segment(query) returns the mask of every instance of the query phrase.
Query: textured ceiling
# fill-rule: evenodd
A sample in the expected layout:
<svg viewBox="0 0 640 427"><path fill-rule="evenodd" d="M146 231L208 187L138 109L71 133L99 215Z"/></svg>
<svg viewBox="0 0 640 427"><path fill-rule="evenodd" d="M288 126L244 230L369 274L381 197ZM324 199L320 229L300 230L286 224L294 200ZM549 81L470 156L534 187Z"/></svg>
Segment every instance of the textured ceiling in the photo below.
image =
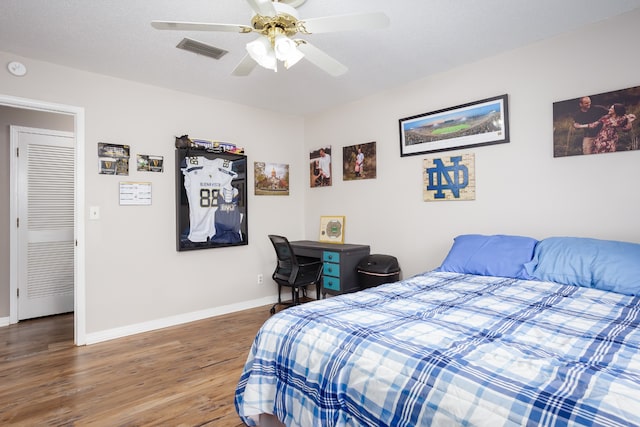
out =
<svg viewBox="0 0 640 427"><path fill-rule="evenodd" d="M0 50L22 56L98 73L276 111L304 115L321 111L417 79L563 33L640 7L640 0L396 0L308 0L297 9L302 19L352 13L384 11L392 22L388 29L307 35L303 37L347 66L350 71L339 77L331 77L304 59L289 70L282 69L277 73L258 67L248 77L235 77L230 75L245 53L244 45L255 38L255 34L204 32L159 31L150 26L151 20L167 20L249 24L252 11L244 0L0 0ZM174 48L185 36L230 51L218 60Z"/></svg>

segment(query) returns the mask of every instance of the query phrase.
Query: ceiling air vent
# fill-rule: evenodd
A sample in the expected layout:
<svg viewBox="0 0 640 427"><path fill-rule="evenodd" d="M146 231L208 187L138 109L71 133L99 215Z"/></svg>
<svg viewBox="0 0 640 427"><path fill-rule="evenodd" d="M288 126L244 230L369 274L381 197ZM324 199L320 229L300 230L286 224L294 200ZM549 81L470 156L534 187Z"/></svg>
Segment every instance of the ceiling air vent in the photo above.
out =
<svg viewBox="0 0 640 427"><path fill-rule="evenodd" d="M229 52L227 51L195 40L187 38L185 38L175 47L185 50L198 54L210 57L215 59L219 59L223 56Z"/></svg>

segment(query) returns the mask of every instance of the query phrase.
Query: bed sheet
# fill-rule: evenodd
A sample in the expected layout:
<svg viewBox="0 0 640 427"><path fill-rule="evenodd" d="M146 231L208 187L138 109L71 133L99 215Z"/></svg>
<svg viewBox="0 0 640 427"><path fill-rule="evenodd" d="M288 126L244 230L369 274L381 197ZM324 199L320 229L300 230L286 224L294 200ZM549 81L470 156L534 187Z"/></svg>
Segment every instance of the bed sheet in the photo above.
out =
<svg viewBox="0 0 640 427"><path fill-rule="evenodd" d="M553 283L433 271L391 284L289 308L270 318L257 335L236 390L235 407L245 423L255 426L259 413L275 414L286 426L330 426L525 425L598 425L607 426L640 425L640 298L603 291Z"/></svg>

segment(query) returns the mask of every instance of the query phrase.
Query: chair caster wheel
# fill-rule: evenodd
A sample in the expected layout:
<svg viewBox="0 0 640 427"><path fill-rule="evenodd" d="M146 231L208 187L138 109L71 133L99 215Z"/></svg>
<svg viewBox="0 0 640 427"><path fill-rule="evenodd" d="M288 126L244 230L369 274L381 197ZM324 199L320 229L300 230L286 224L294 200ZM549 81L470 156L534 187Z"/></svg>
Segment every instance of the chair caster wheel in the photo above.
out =
<svg viewBox="0 0 640 427"><path fill-rule="evenodd" d="M272 315L276 313L274 312L276 312L275 307L272 307L270 310L270 312Z"/></svg>

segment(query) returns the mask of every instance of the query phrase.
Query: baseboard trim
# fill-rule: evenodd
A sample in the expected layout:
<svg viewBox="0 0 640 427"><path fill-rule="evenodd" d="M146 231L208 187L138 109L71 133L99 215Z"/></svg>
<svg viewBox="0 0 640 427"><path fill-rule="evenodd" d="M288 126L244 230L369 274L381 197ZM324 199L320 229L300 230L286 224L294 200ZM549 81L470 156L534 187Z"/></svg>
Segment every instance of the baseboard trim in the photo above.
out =
<svg viewBox="0 0 640 427"><path fill-rule="evenodd" d="M4 317L0 318L0 327L2 327L10 325L10 317Z"/></svg>
<svg viewBox="0 0 640 427"><path fill-rule="evenodd" d="M272 296L259 299L193 312L183 314L117 328L86 334L86 344L89 345L110 340L178 325L208 318L253 308L266 305L273 304L275 298Z"/></svg>

